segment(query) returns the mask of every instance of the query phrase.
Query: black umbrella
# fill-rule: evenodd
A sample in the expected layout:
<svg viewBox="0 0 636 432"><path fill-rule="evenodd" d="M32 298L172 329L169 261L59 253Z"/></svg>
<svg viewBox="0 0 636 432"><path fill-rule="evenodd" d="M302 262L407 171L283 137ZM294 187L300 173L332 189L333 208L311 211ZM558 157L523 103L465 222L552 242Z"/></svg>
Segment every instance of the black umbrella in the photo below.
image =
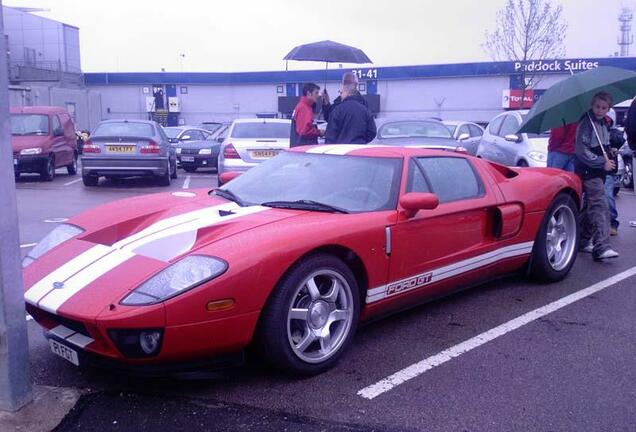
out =
<svg viewBox="0 0 636 432"><path fill-rule="evenodd" d="M284 60L309 61L319 61L345 63L372 63L368 56L360 49L328 40L302 45L293 48L284 58Z"/></svg>

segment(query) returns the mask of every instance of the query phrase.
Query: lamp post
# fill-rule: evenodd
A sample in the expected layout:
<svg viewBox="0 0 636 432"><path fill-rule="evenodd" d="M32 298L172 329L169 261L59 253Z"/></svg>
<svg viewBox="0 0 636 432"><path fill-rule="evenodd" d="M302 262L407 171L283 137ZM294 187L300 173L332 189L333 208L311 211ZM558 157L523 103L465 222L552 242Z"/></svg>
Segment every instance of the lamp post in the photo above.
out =
<svg viewBox="0 0 636 432"><path fill-rule="evenodd" d="M9 411L17 411L32 400L31 386L29 374L28 346L19 245L19 235L14 176L11 176L13 169L13 157L10 142L10 128L7 56L0 56L0 206L2 213L0 220L0 299L0 410ZM2 1L0 0L0 52L6 52L4 33L2 10Z"/></svg>

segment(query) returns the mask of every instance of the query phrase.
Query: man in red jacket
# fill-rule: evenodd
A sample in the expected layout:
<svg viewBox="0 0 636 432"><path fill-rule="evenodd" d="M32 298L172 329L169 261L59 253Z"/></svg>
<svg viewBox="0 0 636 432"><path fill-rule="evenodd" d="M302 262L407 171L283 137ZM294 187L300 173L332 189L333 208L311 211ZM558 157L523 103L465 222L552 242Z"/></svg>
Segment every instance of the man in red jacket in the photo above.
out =
<svg viewBox="0 0 636 432"><path fill-rule="evenodd" d="M318 137L324 136L324 132L318 129L314 124L314 107L318 101L320 87L312 83L307 83L302 88L303 95L296 106L292 115L292 123L290 137L290 147L306 145L318 144Z"/></svg>
<svg viewBox="0 0 636 432"><path fill-rule="evenodd" d="M547 166L573 172L575 171L575 145L578 122L551 129L549 140L548 151Z"/></svg>

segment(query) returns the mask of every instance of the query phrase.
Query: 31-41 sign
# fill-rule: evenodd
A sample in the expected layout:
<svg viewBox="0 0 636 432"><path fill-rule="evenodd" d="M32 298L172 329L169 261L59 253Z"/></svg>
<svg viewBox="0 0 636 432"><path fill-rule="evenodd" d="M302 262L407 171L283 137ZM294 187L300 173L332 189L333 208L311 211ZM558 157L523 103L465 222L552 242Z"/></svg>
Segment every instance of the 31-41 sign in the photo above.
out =
<svg viewBox="0 0 636 432"><path fill-rule="evenodd" d="M353 69L352 71L358 78L359 79L376 79L378 78L378 74L377 69Z"/></svg>

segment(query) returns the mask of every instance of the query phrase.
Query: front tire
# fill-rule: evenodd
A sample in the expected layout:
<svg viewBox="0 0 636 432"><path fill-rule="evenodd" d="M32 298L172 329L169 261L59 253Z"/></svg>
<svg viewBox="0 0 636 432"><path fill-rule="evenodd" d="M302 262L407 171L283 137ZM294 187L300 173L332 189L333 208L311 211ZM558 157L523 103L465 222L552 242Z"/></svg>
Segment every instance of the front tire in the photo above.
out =
<svg viewBox="0 0 636 432"><path fill-rule="evenodd" d="M579 216L577 207L573 199L568 194L562 194L557 195L546 213L534 243L529 274L531 278L544 282L556 282L562 280L568 274L576 259L579 246L579 227L578 222Z"/></svg>
<svg viewBox="0 0 636 432"><path fill-rule="evenodd" d="M358 285L349 267L338 258L325 254L316 254L303 259L292 267L279 283L272 293L262 314L258 331L257 340L263 356L270 362L282 370L301 375L314 375L325 371L333 367L351 342L357 328L360 306Z"/></svg>
<svg viewBox="0 0 636 432"><path fill-rule="evenodd" d="M54 156L50 155L47 160L46 164L45 165L40 173L40 177L42 181L46 181L49 182L53 181L53 180L55 176L55 160Z"/></svg>

